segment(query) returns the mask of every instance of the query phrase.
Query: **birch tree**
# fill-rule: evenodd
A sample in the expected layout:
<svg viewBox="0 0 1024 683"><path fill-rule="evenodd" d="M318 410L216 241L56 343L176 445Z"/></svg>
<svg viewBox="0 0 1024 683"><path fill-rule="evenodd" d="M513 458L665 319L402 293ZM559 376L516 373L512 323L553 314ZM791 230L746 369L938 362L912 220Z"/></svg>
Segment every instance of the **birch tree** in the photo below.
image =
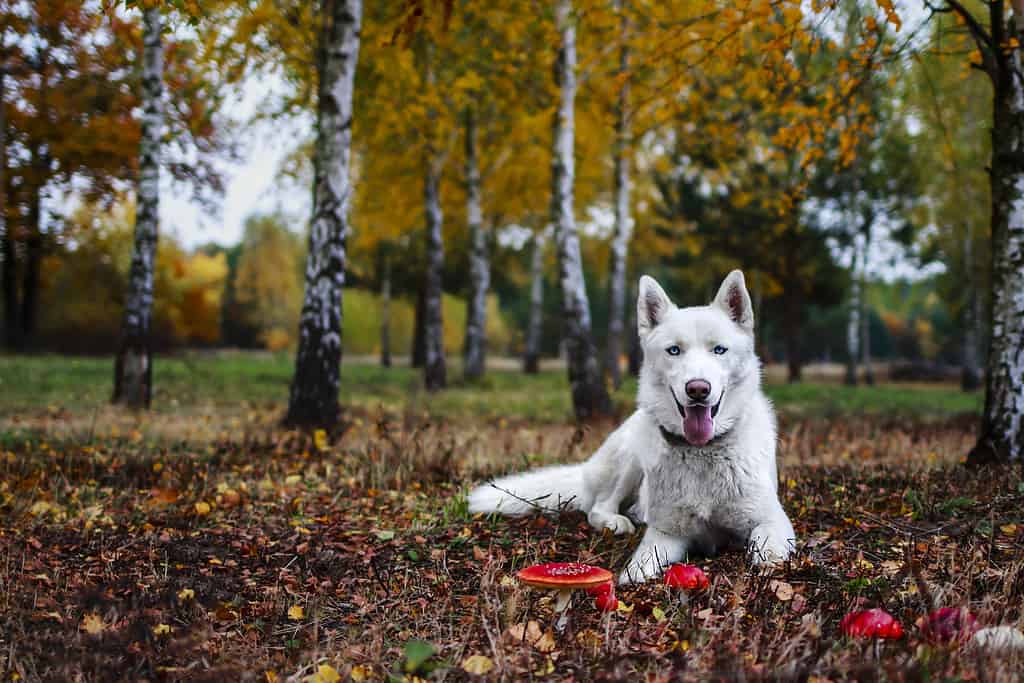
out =
<svg viewBox="0 0 1024 683"><path fill-rule="evenodd" d="M615 109L615 141L613 153L614 177L614 230L611 246L611 258L609 282L609 316L605 363L614 386L618 388L622 381L620 358L623 352L627 258L632 230L632 218L630 212L630 166L629 155L630 133L629 107L630 87L629 76L630 70L629 21L622 0L616 0L615 6L620 22L618 79L620 83Z"/></svg>
<svg viewBox="0 0 1024 683"><path fill-rule="evenodd" d="M121 346L116 358L113 402L136 408L149 408L152 392L152 355L150 335L153 300L154 267L159 229L159 192L161 145L164 124L163 101L163 59L161 10L157 7L143 10L142 118L135 236L124 315Z"/></svg>
<svg viewBox="0 0 1024 683"><path fill-rule="evenodd" d="M532 246L530 276L530 299L528 320L523 361L523 369L526 374L537 374L539 370L540 349L543 326L544 253L545 241L543 233L539 231L534 234L532 241Z"/></svg>
<svg viewBox="0 0 1024 683"><path fill-rule="evenodd" d="M434 146L428 144L424 153L424 210L426 221L426 272L424 288L424 376L425 386L428 391L436 391L444 388L447 382L446 365L443 341L442 280L444 260L443 227L443 216L440 197L440 184L443 162Z"/></svg>
<svg viewBox="0 0 1024 683"><path fill-rule="evenodd" d="M860 240L855 238L851 250L850 283L850 289L847 307L847 359L844 383L849 386L855 386L858 382L858 364L860 356L860 341L861 329L860 320L862 305L861 283L860 270L862 266L862 250Z"/></svg>
<svg viewBox="0 0 1024 683"><path fill-rule="evenodd" d="M969 462L976 464L998 461L1016 461L1024 457L1024 69L1021 58L1021 41L1024 37L1024 0L1012 0L1009 9L1003 0L988 2L988 18L982 18L956 0L946 0L939 9L957 14L976 43L979 66L988 76L993 88L992 155L990 167L992 284L991 335L985 385L985 404L978 442L969 455Z"/></svg>
<svg viewBox="0 0 1024 683"><path fill-rule="evenodd" d="M314 156L313 207L305 276L305 298L299 325L299 341L286 421L292 425L331 427L336 424L339 413L342 313L342 299L346 262L346 238L349 232L348 210L351 197L350 158L353 91L359 51L362 14L362 0L323 0L319 7L319 28L316 60L318 69L317 128Z"/></svg>
<svg viewBox="0 0 1024 683"><path fill-rule="evenodd" d="M575 415L581 420L608 414L611 410L610 398L604 383L594 343L578 235L574 214L574 109L576 89L576 29L571 0L559 0L556 10L556 20L561 41L556 67L556 78L559 88L559 99L554 126L552 158L552 212L562 294L562 308L568 371Z"/></svg>
<svg viewBox="0 0 1024 683"><path fill-rule="evenodd" d="M486 301L490 280L490 266L487 250L487 237L482 224L480 174L477 150L477 131L475 108L471 105L466 110L464 127L465 147L466 218L469 235L470 286L467 307L467 318L464 351L464 374L467 379L478 379L484 374L486 347Z"/></svg>

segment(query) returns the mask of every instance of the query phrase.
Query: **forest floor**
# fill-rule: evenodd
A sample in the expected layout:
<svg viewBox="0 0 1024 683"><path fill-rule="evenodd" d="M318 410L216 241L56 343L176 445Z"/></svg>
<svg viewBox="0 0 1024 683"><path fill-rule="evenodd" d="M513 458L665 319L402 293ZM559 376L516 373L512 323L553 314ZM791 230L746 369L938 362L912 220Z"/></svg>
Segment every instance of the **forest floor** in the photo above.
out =
<svg viewBox="0 0 1024 683"><path fill-rule="evenodd" d="M278 427L290 373L287 358L238 355L185 357L157 363L154 411L142 416L108 408L110 359L0 358L0 674L4 680L379 680L389 675L462 681L485 669L487 680L583 680L1019 680L1024 655L992 657L968 648L928 645L913 622L935 606L969 606L983 625L1021 624L1024 601L1024 474L1019 467L972 471L960 464L971 444L980 398L945 386L893 386L850 389L831 384L768 387L780 411L781 495L801 540L796 558L774 569L753 568L738 552L696 561L712 579L708 590L687 596L655 583L618 589L621 611L600 614L586 596L575 601L566 630L551 631L551 600L510 580L517 569L536 562L577 560L619 569L638 540L593 532L581 514L511 519L467 515L467 486L511 469L584 459L614 427L614 420L577 429L568 418L568 388L559 371L526 378L514 372L493 372L484 382L426 397L409 368L345 367L346 429L334 435L293 433ZM859 607L883 607L903 622L905 637L884 643L849 640L838 633L841 616ZM615 395L621 413L631 410L630 386Z"/></svg>

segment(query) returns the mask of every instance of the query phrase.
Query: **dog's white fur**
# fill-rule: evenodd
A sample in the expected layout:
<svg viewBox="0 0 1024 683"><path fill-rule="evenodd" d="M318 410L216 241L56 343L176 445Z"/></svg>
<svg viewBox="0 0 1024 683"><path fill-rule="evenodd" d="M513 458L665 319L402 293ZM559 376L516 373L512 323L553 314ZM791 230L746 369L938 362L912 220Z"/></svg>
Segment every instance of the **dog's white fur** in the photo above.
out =
<svg viewBox="0 0 1024 683"><path fill-rule="evenodd" d="M645 533L630 562L618 578L622 584L658 577L666 566L685 558L691 549L712 555L726 546L744 544L757 562L776 562L789 557L795 542L794 530L778 499L776 459L776 422L771 404L762 391L760 364L754 352L753 311L742 273L734 270L724 281L711 305L678 309L652 277L641 277L638 302L639 333L645 357L640 376L637 409L585 463L550 467L505 477L479 487L469 493L469 511L522 515L541 509L578 509L587 513L590 525L619 534L635 532L634 520L648 524ZM675 399L691 404L684 391L688 381L701 378L712 386L706 405L719 405L713 421L713 439L701 447L684 441L682 411ZM680 347L676 356L666 352L672 346ZM724 353L714 353L715 346L727 349Z"/></svg>

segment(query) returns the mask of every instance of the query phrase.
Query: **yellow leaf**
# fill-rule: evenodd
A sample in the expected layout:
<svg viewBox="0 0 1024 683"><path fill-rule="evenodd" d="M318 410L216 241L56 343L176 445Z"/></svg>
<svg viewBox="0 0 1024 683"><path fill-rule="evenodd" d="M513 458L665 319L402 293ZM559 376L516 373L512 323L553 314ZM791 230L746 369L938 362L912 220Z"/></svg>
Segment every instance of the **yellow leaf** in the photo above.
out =
<svg viewBox="0 0 1024 683"><path fill-rule="evenodd" d="M309 676L304 679L305 683L337 683L340 679L339 673L331 666L327 664L321 664L313 675Z"/></svg>
<svg viewBox="0 0 1024 683"><path fill-rule="evenodd" d="M211 506L207 503L203 501L195 503L195 511L198 516L204 516L208 515L211 511Z"/></svg>
<svg viewBox="0 0 1024 683"><path fill-rule="evenodd" d="M462 669L470 674L483 675L488 673L493 669L494 665L493 661L489 657L482 655L473 655L462 661Z"/></svg>
<svg viewBox="0 0 1024 683"><path fill-rule="evenodd" d="M322 429L317 429L314 433L314 443L317 449L321 451L326 450L328 446L327 437L326 431Z"/></svg>
<svg viewBox="0 0 1024 683"><path fill-rule="evenodd" d="M369 679L372 674L372 669L365 665L357 665L352 668L349 675L353 682L360 683Z"/></svg>
<svg viewBox="0 0 1024 683"><path fill-rule="evenodd" d="M194 590L189 588L185 588L178 592L177 596L180 601L185 601L194 599Z"/></svg>
<svg viewBox="0 0 1024 683"><path fill-rule="evenodd" d="M79 628L90 635L97 635L103 632L106 627L102 619L95 612L84 616Z"/></svg>
<svg viewBox="0 0 1024 683"><path fill-rule="evenodd" d="M304 619L304 608L300 605L294 605L289 608L287 614L289 619L294 621L298 621Z"/></svg>
<svg viewBox="0 0 1024 683"><path fill-rule="evenodd" d="M153 628L153 633L158 636L163 635L170 633L171 629L169 625L165 624L159 624Z"/></svg>
<svg viewBox="0 0 1024 683"><path fill-rule="evenodd" d="M1007 535L1015 535L1017 532L1017 525L1013 523L1000 526L1000 530Z"/></svg>
<svg viewBox="0 0 1024 683"><path fill-rule="evenodd" d="M279 678L275 672L269 670L265 672L265 676L267 683L278 683Z"/></svg>
<svg viewBox="0 0 1024 683"><path fill-rule="evenodd" d="M661 622L666 619L666 614L660 607L656 606L652 610L652 615L656 621Z"/></svg>
<svg viewBox="0 0 1024 683"><path fill-rule="evenodd" d="M770 585L771 590L775 593L776 598L781 601L788 601L794 598L794 589L789 583L777 580L773 580Z"/></svg>
<svg viewBox="0 0 1024 683"><path fill-rule="evenodd" d="M514 642L525 642L531 645L540 652L549 652L555 649L555 643L553 635L550 629L546 631L542 632L537 621L531 620L526 624L518 623L511 626L507 629L506 633L510 641Z"/></svg>

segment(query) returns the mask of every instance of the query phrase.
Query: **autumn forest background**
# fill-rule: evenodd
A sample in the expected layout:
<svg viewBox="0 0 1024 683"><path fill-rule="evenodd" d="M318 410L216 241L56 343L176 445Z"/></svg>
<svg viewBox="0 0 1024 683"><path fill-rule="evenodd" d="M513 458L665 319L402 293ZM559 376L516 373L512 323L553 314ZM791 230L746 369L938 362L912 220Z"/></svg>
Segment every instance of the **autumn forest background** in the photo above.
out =
<svg viewBox="0 0 1024 683"><path fill-rule="evenodd" d="M1024 0L316 0L0 0L0 677L12 680L638 680L1019 680L1024 658L1024 94ZM553 601L515 582L515 571L534 562L581 561L621 570L638 538L595 532L578 511L513 519L468 513L469 488L513 469L584 460L634 408L640 352L635 307L639 276L653 275L679 306L709 303L725 273L741 268L750 293L766 390L779 415L779 496L798 534L794 557L776 566L753 566L742 552L692 558L711 578L707 590L685 595L657 582L622 588L611 611L585 597L556 628ZM903 625L899 638L865 640L842 625L844 614L881 608ZM940 639L926 616L943 607L953 620ZM975 638L980 627L1005 628L999 647Z"/></svg>

